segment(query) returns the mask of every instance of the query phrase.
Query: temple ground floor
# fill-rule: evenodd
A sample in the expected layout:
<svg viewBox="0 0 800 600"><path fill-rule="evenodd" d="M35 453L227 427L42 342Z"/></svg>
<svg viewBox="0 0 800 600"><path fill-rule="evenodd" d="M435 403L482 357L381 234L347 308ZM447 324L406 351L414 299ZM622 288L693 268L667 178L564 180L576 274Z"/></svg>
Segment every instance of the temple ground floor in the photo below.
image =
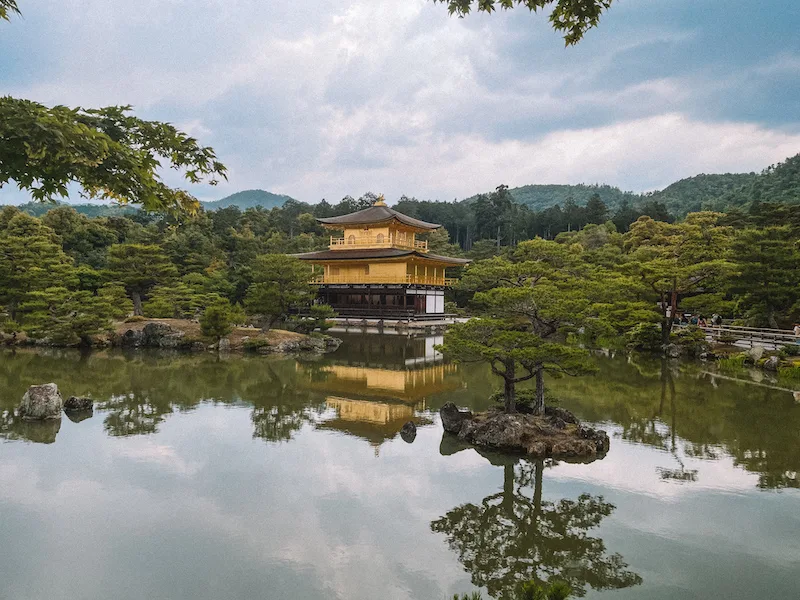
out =
<svg viewBox="0 0 800 600"><path fill-rule="evenodd" d="M331 305L341 317L354 317L400 319L434 318L444 316L444 287L436 286L391 284L331 284L319 286L319 301Z"/></svg>

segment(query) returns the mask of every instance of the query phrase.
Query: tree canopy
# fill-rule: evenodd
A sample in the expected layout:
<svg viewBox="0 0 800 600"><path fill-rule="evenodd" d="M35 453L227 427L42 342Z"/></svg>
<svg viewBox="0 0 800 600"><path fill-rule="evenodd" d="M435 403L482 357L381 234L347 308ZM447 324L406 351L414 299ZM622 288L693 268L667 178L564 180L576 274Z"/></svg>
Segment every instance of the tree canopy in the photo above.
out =
<svg viewBox="0 0 800 600"><path fill-rule="evenodd" d="M9 20L11 14L19 14L19 10L17 5L16 0L0 0L0 19Z"/></svg>
<svg viewBox="0 0 800 600"><path fill-rule="evenodd" d="M186 191L169 187L163 182L159 173L163 159L168 167L181 171L190 184L205 181L214 186L227 172L211 148L201 146L196 140L167 123L143 120L132 115L130 106L114 106L97 109L70 108L63 106L47 107L36 102L4 96L0 98L0 187L12 180L22 189L29 191L35 200L42 201L68 196L70 183L76 183L88 197L114 200L122 204L136 204L149 211L196 212L199 207L198 201Z"/></svg>
<svg viewBox="0 0 800 600"><path fill-rule="evenodd" d="M549 19L552 26L556 31L563 33L566 45L573 45L579 42L587 31L597 25L603 12L611 6L613 0L432 0L436 3L446 4L450 13L463 17L473 11L491 13L498 8L509 9L516 7L526 7L532 12L552 8Z"/></svg>

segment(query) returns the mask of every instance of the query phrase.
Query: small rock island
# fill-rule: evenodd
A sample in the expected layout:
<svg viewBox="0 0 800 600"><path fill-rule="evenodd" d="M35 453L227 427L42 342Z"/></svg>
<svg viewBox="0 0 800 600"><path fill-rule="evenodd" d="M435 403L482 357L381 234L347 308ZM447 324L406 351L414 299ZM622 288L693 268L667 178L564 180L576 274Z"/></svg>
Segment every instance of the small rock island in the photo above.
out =
<svg viewBox="0 0 800 600"><path fill-rule="evenodd" d="M560 458L593 459L602 457L609 450L610 442L607 432L584 426L571 412L559 407L546 406L543 415L535 415L529 412L506 412L499 408L475 414L469 411L460 411L454 403L448 401L439 411L446 434L457 435L459 439L480 449L526 455L532 458Z"/></svg>

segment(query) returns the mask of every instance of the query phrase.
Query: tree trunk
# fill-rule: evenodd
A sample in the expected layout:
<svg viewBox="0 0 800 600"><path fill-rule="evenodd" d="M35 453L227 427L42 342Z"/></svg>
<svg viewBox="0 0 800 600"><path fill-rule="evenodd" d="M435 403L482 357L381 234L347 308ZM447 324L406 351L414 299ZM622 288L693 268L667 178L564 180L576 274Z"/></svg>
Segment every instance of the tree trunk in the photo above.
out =
<svg viewBox="0 0 800 600"><path fill-rule="evenodd" d="M143 315L141 295L138 291L131 292L131 298L133 303L134 315L137 316L141 316Z"/></svg>
<svg viewBox="0 0 800 600"><path fill-rule="evenodd" d="M516 412L516 401L515 378L515 364L513 360L505 364L504 384L505 412L508 413L512 413Z"/></svg>
<svg viewBox="0 0 800 600"><path fill-rule="evenodd" d="M774 329L778 329L779 325L776 319L775 314L775 312L771 307L768 313L768 324L770 328Z"/></svg>
<svg viewBox="0 0 800 600"><path fill-rule="evenodd" d="M672 318L668 314L666 299L666 294L662 291L661 296L662 326L661 324L662 342L662 346L669 344L672 325Z"/></svg>
<svg viewBox="0 0 800 600"><path fill-rule="evenodd" d="M543 474L544 464L542 460L537 460L534 464L535 471L534 492L534 509L537 521L542 511L542 500Z"/></svg>
<svg viewBox="0 0 800 600"><path fill-rule="evenodd" d="M505 464L504 467L503 497L502 501L502 505L505 512L509 517L513 516L514 500L514 464Z"/></svg>
<svg viewBox="0 0 800 600"><path fill-rule="evenodd" d="M262 325L261 329L263 333L267 333L270 329L276 320L276 317L272 315L268 315L263 317L262 321Z"/></svg>
<svg viewBox="0 0 800 600"><path fill-rule="evenodd" d="M535 381L536 381L535 400L533 408L533 414L538 415L543 415L545 410L544 391L543 368L539 367L536 372Z"/></svg>

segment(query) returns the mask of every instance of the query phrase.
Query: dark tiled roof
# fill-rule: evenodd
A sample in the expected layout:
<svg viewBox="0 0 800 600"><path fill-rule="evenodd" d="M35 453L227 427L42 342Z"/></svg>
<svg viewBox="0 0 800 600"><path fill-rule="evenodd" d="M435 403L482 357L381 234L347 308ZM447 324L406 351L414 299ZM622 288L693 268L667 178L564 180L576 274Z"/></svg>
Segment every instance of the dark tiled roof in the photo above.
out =
<svg viewBox="0 0 800 600"><path fill-rule="evenodd" d="M385 222L394 219L408 226L428 230L438 229L442 226L438 224L429 223L409 217L398 212L387 206L377 205L353 213L337 217L323 218L318 218L317 221L323 224L330 225L352 225L369 224Z"/></svg>
<svg viewBox="0 0 800 600"><path fill-rule="evenodd" d="M419 258L459 265L467 264L472 261L465 259L448 257L408 250L392 248L385 248L381 249L327 250L293 255L301 260L343 260L362 259L385 258L395 258L405 256L414 256Z"/></svg>

